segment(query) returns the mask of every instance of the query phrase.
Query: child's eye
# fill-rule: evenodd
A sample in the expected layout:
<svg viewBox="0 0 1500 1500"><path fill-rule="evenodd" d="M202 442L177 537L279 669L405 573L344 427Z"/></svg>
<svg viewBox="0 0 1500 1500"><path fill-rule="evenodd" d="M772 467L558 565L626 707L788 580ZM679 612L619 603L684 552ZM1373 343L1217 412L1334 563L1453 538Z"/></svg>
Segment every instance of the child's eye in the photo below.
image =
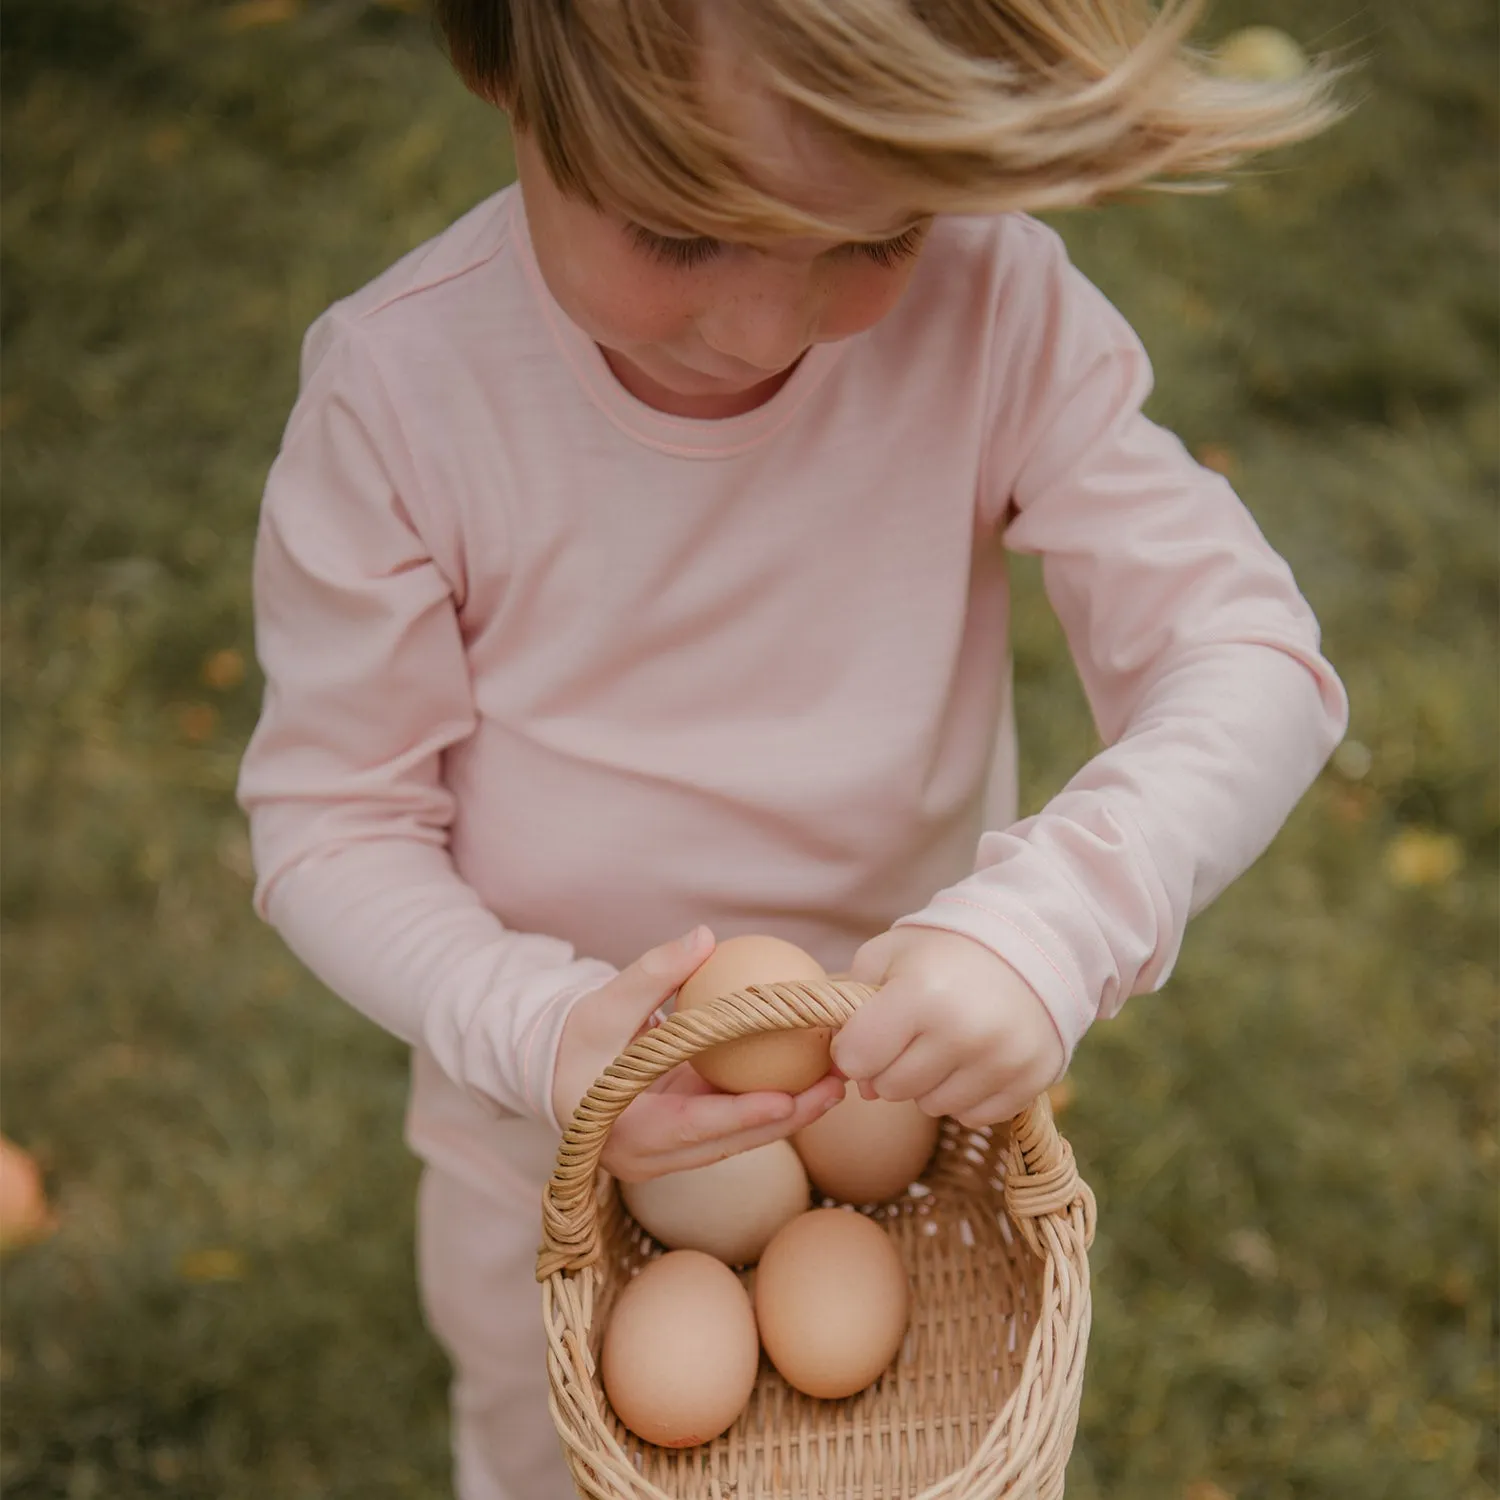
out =
<svg viewBox="0 0 1500 1500"><path fill-rule="evenodd" d="M885 268L889 268L916 255L920 249L926 232L926 225L918 224L889 240L865 243L853 243L843 248L849 253L862 256Z"/></svg>
<svg viewBox="0 0 1500 1500"><path fill-rule="evenodd" d="M691 269L717 257L725 248L724 243L711 237L662 235L639 224L629 224L629 232L636 246L655 261L680 269ZM916 255L921 246L928 226L919 224L888 240L872 242L851 242L830 253L866 258L887 269Z"/></svg>
<svg viewBox="0 0 1500 1500"><path fill-rule="evenodd" d="M681 269L688 269L702 264L720 254L721 242L707 237L673 237L658 234L638 224L629 225L632 239L638 248L657 261Z"/></svg>

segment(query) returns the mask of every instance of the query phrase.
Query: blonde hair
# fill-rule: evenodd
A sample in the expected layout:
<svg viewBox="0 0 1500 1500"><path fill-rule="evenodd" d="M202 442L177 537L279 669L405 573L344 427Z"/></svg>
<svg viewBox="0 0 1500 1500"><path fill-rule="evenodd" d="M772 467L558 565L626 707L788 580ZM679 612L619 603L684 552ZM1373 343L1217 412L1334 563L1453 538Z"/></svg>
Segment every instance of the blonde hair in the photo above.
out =
<svg viewBox="0 0 1500 1500"><path fill-rule="evenodd" d="M757 185L701 96L696 22L699 5L717 6L757 83L821 135L901 187L914 214L1040 211L1092 203L1141 186L1210 189L1247 156L1311 136L1342 113L1330 89L1336 70L1321 64L1284 83L1249 82L1215 75L1207 55L1187 42L1198 0L1023 0L434 0L454 66L473 92L506 109L533 136L558 187L595 204L606 204L654 227L733 240L805 234L862 237L787 203Z"/></svg>

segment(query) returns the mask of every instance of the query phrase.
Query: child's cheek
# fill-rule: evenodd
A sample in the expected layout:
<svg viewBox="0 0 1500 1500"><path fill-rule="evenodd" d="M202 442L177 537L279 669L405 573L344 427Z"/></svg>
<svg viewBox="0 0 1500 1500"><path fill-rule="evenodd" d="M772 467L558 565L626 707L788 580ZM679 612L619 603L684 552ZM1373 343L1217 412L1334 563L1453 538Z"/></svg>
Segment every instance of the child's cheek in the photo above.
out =
<svg viewBox="0 0 1500 1500"><path fill-rule="evenodd" d="M633 264L616 256L600 260L586 275L573 279L582 314L578 320L595 339L613 347L669 342L691 324L693 311L684 296L680 278L665 277L651 267Z"/></svg>
<svg viewBox="0 0 1500 1500"><path fill-rule="evenodd" d="M825 302L818 332L819 342L830 342L853 336L874 326L894 308L911 277L915 262L907 262L891 269L874 265L852 269L844 275Z"/></svg>

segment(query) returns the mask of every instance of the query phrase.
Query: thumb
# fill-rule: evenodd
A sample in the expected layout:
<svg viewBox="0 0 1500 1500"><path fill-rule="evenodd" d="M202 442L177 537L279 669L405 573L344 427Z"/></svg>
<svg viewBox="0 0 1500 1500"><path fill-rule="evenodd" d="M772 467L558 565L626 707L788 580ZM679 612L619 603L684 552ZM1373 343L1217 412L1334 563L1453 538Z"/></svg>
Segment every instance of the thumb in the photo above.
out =
<svg viewBox="0 0 1500 1500"><path fill-rule="evenodd" d="M715 946L714 936L706 926L700 925L682 937L650 949L620 974L618 982L629 998L628 1003L632 1010L640 1014L642 1027L650 1025L665 1002L711 955Z"/></svg>
<svg viewBox="0 0 1500 1500"><path fill-rule="evenodd" d="M878 1097L868 1077L870 1071L863 1055L870 1050L870 1039L866 1034L879 1031L879 1019L872 1017L867 1006L856 1012L834 1037L831 1050L834 1068L847 1077L857 1077L859 1094L868 1101ZM850 966L850 977L879 990L887 981L897 944L896 933L887 929L857 949Z"/></svg>
<svg viewBox="0 0 1500 1500"><path fill-rule="evenodd" d="M896 939L892 931L887 930L862 945L856 952L850 964L849 974L852 979L878 988L886 979Z"/></svg>

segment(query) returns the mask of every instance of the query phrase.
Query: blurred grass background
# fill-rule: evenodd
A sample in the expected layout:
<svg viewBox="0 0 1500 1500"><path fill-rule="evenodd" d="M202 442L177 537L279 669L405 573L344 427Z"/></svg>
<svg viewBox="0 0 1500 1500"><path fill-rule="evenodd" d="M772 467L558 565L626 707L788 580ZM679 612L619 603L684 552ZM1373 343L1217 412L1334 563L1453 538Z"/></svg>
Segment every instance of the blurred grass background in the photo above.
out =
<svg viewBox="0 0 1500 1500"><path fill-rule="evenodd" d="M6 1497L415 1500L445 1492L445 1370L416 1312L411 1256L413 1165L400 1145L403 1051L308 979L250 912L248 851L231 784L258 702L247 580L259 490L293 397L298 339L311 318L509 177L502 126L453 81L416 6L344 0L5 0L3 58L3 383L3 1045L0 1126L43 1160L64 1228L4 1264L0 1480ZM1238 0L1213 7L1209 36L1258 21L1359 61L1353 119L1211 200L1160 198L1057 220L1081 263L1137 324L1158 364L1153 412L1232 478L1312 599L1353 699L1351 739L1263 860L1194 926L1172 985L1093 1033L1079 1054L1063 1124L1101 1201L1090 1372L1068 1494L1081 1500L1478 1500L1496 1487L1497 665L1497 20L1482 0ZM1094 746L1087 715L1032 570L1021 568L1016 628L1026 807L1038 804Z"/></svg>

